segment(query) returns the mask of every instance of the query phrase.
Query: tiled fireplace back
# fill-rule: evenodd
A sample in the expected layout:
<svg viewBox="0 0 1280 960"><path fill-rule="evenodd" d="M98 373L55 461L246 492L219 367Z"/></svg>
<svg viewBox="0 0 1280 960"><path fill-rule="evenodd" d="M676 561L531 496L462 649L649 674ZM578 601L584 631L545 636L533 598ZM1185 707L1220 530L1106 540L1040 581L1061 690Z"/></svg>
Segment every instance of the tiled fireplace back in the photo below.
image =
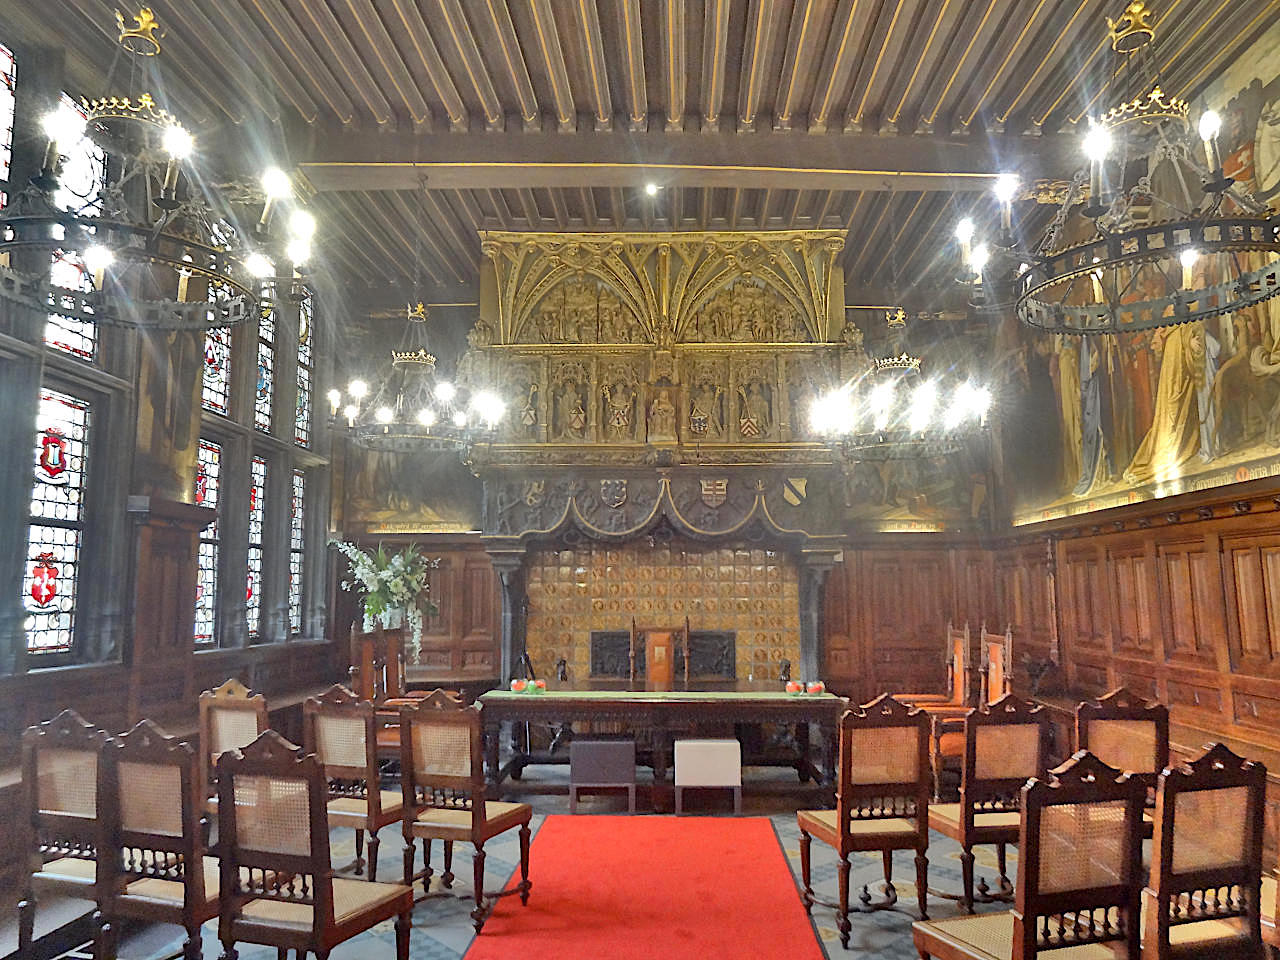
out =
<svg viewBox="0 0 1280 960"><path fill-rule="evenodd" d="M641 626L662 627L682 625L687 615L693 630L722 630L736 633L737 677L775 675L783 657L799 665L800 645L797 566L788 555L768 550L715 548L678 540L655 546L639 540L624 545L594 545L564 550L541 550L529 552L527 647L539 675L550 675L558 658L566 658L573 679L586 679L590 673L590 638L592 630L629 630L633 616Z"/></svg>

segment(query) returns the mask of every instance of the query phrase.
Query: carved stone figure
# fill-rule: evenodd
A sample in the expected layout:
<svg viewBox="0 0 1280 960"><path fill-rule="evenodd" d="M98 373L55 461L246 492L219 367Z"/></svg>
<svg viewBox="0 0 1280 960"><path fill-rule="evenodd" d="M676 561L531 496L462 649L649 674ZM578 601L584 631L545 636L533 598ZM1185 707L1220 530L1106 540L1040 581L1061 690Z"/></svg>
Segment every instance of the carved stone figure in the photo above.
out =
<svg viewBox="0 0 1280 960"><path fill-rule="evenodd" d="M555 425L557 438L569 440L580 440L584 438L587 424L587 417L583 402L583 398L576 381L569 380L562 385L556 398L556 410Z"/></svg>
<svg viewBox="0 0 1280 960"><path fill-rule="evenodd" d="M648 438L650 442L674 442L676 438L676 408L670 397L670 388L662 387L650 405L648 421Z"/></svg>
<svg viewBox="0 0 1280 960"><path fill-rule="evenodd" d="M749 440L766 438L771 430L771 405L759 381L753 381L746 387L739 386L739 431L742 437Z"/></svg>
<svg viewBox="0 0 1280 960"><path fill-rule="evenodd" d="M536 439L538 430L538 399L539 387L535 381L528 384L528 392L522 403L518 412L518 419L519 429L529 438Z"/></svg>
<svg viewBox="0 0 1280 960"><path fill-rule="evenodd" d="M635 394L627 384L620 380L611 387L607 385L602 388L605 402L605 422L609 439L617 441L632 440L633 412Z"/></svg>
<svg viewBox="0 0 1280 960"><path fill-rule="evenodd" d="M723 438L724 427L721 403L722 388L708 381L703 381L695 387L690 403L689 420L689 431L695 438L711 440Z"/></svg>

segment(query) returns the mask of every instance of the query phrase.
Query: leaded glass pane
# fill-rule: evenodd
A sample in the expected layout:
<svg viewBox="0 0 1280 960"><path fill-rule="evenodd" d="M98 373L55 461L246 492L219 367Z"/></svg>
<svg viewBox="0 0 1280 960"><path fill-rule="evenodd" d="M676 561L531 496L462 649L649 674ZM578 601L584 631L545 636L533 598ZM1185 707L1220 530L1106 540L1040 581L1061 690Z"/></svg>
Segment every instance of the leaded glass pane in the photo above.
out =
<svg viewBox="0 0 1280 960"><path fill-rule="evenodd" d="M230 383L231 344L232 334L230 328L211 328L205 333L202 387L202 406L206 409L227 416L228 410Z"/></svg>
<svg viewBox="0 0 1280 960"><path fill-rule="evenodd" d="M93 360L96 353L97 339L97 328L94 322L78 317L55 312L48 315L44 338L47 345L85 360ZM73 251L58 250L53 255L50 273L50 281L53 286L84 292L92 291L93 285L92 278L79 256ZM60 306L67 310L72 306L70 298L55 298L53 305L55 310Z"/></svg>
<svg viewBox="0 0 1280 960"><path fill-rule="evenodd" d="M294 470L292 480L291 517L290 528L289 593L290 632L296 633L301 629L302 619L302 588L305 544L304 529L305 476L302 471Z"/></svg>
<svg viewBox="0 0 1280 960"><path fill-rule="evenodd" d="M32 653L65 652L72 647L78 565L85 508L86 460L90 414L89 403L66 394L45 389L41 395L37 419L37 436L33 456L34 482L30 508L31 519L23 587L23 601L27 614L25 625L28 649Z"/></svg>
<svg viewBox="0 0 1280 960"><path fill-rule="evenodd" d="M16 98L16 59L9 49L0 44L0 179L9 180L12 155L14 111Z"/></svg>
<svg viewBox="0 0 1280 960"><path fill-rule="evenodd" d="M254 412L254 423L256 428L268 433L271 429L274 376L276 311L275 306L275 283L264 283L262 290L262 306L258 324L257 377Z"/></svg>
<svg viewBox="0 0 1280 960"><path fill-rule="evenodd" d="M194 643L207 644L215 641L218 555L218 523L217 518L201 533L198 554ZM194 499L197 505L218 511L222 449L220 445L203 439L199 443Z"/></svg>
<svg viewBox="0 0 1280 960"><path fill-rule="evenodd" d="M303 446L309 446L311 437L312 379L313 301L309 291L303 298L299 307L299 343L297 361L297 397L295 415L295 442Z"/></svg>
<svg viewBox="0 0 1280 960"><path fill-rule="evenodd" d="M267 468L264 458L256 457L251 460L249 519L248 538L249 542L246 593L246 613L249 636L256 639L260 631L263 544L264 508Z"/></svg>

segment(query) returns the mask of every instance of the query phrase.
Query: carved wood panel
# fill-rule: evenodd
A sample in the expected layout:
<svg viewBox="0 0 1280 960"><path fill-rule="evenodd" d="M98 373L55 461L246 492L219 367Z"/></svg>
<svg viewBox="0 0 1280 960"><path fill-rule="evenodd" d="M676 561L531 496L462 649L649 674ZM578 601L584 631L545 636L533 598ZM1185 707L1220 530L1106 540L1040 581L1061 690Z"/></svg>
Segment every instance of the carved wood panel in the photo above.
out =
<svg viewBox="0 0 1280 960"><path fill-rule="evenodd" d="M1208 664L1215 662L1213 641L1226 635L1222 615L1221 576L1218 556L1201 540L1162 543L1157 547L1165 634L1165 656L1169 661Z"/></svg>
<svg viewBox="0 0 1280 960"><path fill-rule="evenodd" d="M1232 665L1236 671L1263 676L1280 676L1280 534L1226 538L1222 540L1223 570L1226 592L1226 613Z"/></svg>
<svg viewBox="0 0 1280 960"><path fill-rule="evenodd" d="M1062 577L1066 594L1066 606L1063 612L1063 621L1066 634L1063 641L1083 649L1102 651L1109 649L1109 635L1105 583L1097 549L1091 544L1080 548L1065 550Z"/></svg>
<svg viewBox="0 0 1280 960"><path fill-rule="evenodd" d="M1153 612L1152 569L1145 549L1140 545L1113 547L1107 550L1107 570L1112 588L1111 595L1113 603L1114 643L1117 656L1124 655L1150 657L1155 653L1155 639L1152 627L1154 616Z"/></svg>

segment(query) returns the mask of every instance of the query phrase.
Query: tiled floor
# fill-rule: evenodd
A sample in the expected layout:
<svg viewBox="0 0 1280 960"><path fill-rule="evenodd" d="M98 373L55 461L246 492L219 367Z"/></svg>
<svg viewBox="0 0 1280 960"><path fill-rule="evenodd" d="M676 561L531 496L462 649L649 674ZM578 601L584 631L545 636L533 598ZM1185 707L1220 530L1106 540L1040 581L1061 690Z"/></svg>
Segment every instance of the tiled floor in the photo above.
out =
<svg viewBox="0 0 1280 960"><path fill-rule="evenodd" d="M840 948L833 911L816 905L812 914L816 934L831 959L845 956L885 960L917 960L911 937L911 923L916 917L913 854L908 851L895 856L894 875L901 909L852 916L852 936L848 953ZM464 955L474 936L468 915L471 905L470 855L461 845L453 867L458 875L452 894L430 899L414 908L411 942L412 960L457 960ZM769 816L798 883L800 866L794 801L784 796L752 794L750 780L781 775L776 771L748 770L743 815ZM157 960L177 950L181 944L180 930L155 928L134 934L121 949L121 960ZM333 950L332 960L370 960L394 958L394 935L390 922ZM960 884L959 848L951 841L934 834L930 848L930 887L957 892ZM496 888L507 881L519 863L515 830L486 844L486 884ZM832 850L815 840L813 847L813 878L816 895L833 901L836 895L837 860ZM872 895L878 897L882 877L880 854L855 855L850 882L855 904L863 883L872 884ZM384 828L379 860L379 878L393 882L402 871L401 843L396 825ZM567 813L567 796L507 795L506 799L523 799L535 806L534 835L547 814ZM579 807L580 814L626 812L622 797L584 797ZM345 830L332 834L333 859L336 864L348 863L353 855L353 832ZM729 810L730 800L712 795L691 799L690 808L701 815ZM524 783L539 784L564 781L564 768L533 768L526 770ZM995 876L994 849L978 848L978 875ZM276 951L245 945L240 948L241 960L274 960ZM204 957L221 956L214 922L205 928ZM957 911L954 902L930 897L931 917L953 916ZM531 867L532 897L538 897L537 851L535 842ZM503 898L497 910L520 910L517 898ZM725 949L724 958L747 958L749 953ZM1010 870L1016 870L1016 851L1010 850ZM434 867L440 869L440 852L437 844Z"/></svg>

